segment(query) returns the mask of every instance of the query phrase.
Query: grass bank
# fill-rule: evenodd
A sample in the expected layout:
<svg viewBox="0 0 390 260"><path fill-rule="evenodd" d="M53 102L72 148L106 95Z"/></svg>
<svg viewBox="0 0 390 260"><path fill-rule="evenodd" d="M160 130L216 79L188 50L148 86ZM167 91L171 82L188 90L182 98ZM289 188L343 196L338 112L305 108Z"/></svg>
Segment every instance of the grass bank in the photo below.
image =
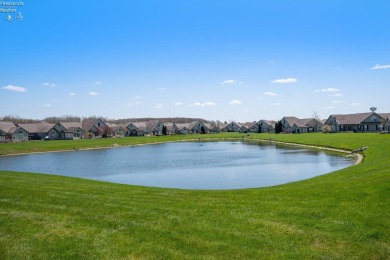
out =
<svg viewBox="0 0 390 260"><path fill-rule="evenodd" d="M390 203L390 171L388 164L390 157L390 135L368 134L317 134L283 135L251 134L250 139L268 139L273 136L277 141L312 145L351 150L368 145L363 163L342 170L303 181L268 188L224 191L198 191L141 187L107 183L73 178L29 173L0 172L0 254L2 259L29 258L41 259L56 258L148 258L152 259L171 258L189 259L198 258L247 258L278 259L282 258L369 259L387 259L390 254ZM200 136L156 137L68 141L38 142L0 145L1 154L108 147L115 143L119 145L131 145L161 141L174 141L185 138L205 138ZM224 134L208 137L219 138L241 138L243 134Z"/></svg>

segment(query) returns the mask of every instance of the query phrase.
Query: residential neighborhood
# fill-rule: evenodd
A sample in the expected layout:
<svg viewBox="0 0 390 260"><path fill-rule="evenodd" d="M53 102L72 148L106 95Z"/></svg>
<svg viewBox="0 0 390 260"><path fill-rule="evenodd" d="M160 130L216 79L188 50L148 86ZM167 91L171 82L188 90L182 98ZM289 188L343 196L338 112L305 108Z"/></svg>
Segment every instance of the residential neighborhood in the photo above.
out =
<svg viewBox="0 0 390 260"><path fill-rule="evenodd" d="M205 134L225 132L256 133L291 133L295 134L321 132L390 132L390 113L377 113L373 109L372 112L351 114L338 114L330 115L327 119L321 120L314 118L299 118L292 116L285 116L280 121L268 120L263 120L241 123L232 121L228 123L222 123L195 121L188 123L161 122L161 120L152 120L137 122L118 123L106 122L102 119L96 118L90 118L82 120L79 122L63 122L51 123L44 121L33 123L22 123L20 124L8 121L0 121L0 142L19 142L33 140L66 140L100 138L114 138L134 136L152 136L185 134ZM281 131L276 130L277 123L281 125Z"/></svg>

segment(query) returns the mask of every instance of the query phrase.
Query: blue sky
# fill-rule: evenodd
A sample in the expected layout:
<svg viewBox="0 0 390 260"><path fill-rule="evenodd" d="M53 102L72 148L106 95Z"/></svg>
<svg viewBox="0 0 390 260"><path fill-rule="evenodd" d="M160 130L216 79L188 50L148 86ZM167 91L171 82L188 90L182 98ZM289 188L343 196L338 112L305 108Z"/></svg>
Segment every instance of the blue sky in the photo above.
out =
<svg viewBox="0 0 390 260"><path fill-rule="evenodd" d="M197 117L213 120L253 121L263 119L279 119L284 116L311 117L315 111L322 118L327 118L330 114L368 112L371 106L378 107L378 112L390 112L390 1L279 0L267 1L235 0L137 1L133 0L107 1L38 1L24 0L24 6L18 8L24 19L6 21L6 13L0 13L0 117L8 115L40 119L50 116L72 115L79 116L102 116L116 119L138 117Z"/></svg>

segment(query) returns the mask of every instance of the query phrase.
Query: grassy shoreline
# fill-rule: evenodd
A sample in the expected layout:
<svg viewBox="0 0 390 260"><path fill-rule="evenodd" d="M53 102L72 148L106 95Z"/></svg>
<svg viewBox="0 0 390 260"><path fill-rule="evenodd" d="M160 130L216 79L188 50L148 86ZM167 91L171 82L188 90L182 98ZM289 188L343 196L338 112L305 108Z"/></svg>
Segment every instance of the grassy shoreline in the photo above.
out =
<svg viewBox="0 0 390 260"><path fill-rule="evenodd" d="M339 171L298 182L266 188L222 191L200 191L139 187L50 175L9 172L0 172L0 254L3 259L38 258L147 258L151 259L172 258L188 259L209 258L281 258L386 259L390 254L390 215L389 211L390 171L387 163L390 155L390 136L374 134L331 134L279 135L251 134L248 139L265 140L275 136L276 141L326 147L345 150L351 150L368 145L363 163ZM55 150L55 143L43 142L36 147L22 147L29 152ZM135 140L110 140L122 146L162 140L157 138ZM0 144L0 153L23 152L17 145L5 148ZM242 134L223 134L215 138L242 138ZM95 143L93 148L113 145L103 140ZM72 151L72 145L59 142L57 148L67 147ZM178 141L177 137L169 137L167 141Z"/></svg>

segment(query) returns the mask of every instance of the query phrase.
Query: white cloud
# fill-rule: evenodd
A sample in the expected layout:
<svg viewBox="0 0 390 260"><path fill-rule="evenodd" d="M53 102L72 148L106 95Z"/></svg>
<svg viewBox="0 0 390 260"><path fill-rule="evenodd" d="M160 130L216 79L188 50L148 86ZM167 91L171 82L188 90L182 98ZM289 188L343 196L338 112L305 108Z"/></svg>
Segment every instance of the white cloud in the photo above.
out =
<svg viewBox="0 0 390 260"><path fill-rule="evenodd" d="M338 92L339 90L340 89L332 88L321 88L323 89L315 90L315 92Z"/></svg>
<svg viewBox="0 0 390 260"><path fill-rule="evenodd" d="M220 83L223 85L228 84L233 85L231 84L236 84L237 83L242 84L242 82L237 80L226 80Z"/></svg>
<svg viewBox="0 0 390 260"><path fill-rule="evenodd" d="M100 94L96 92L89 92L88 94L92 96L96 96Z"/></svg>
<svg viewBox="0 0 390 260"><path fill-rule="evenodd" d="M380 69L389 69L390 67L390 65L380 65L378 64L370 68L371 70Z"/></svg>
<svg viewBox="0 0 390 260"><path fill-rule="evenodd" d="M173 105L176 106L180 106L184 104L181 102L177 102Z"/></svg>
<svg viewBox="0 0 390 260"><path fill-rule="evenodd" d="M269 96L277 96L277 93L269 92L264 92L264 95Z"/></svg>
<svg viewBox="0 0 390 260"><path fill-rule="evenodd" d="M155 104L157 105L153 108L158 109L159 109L163 108L163 104L161 103L157 103L159 104Z"/></svg>
<svg viewBox="0 0 390 260"><path fill-rule="evenodd" d="M350 106L360 106L362 104L358 103L351 103Z"/></svg>
<svg viewBox="0 0 390 260"><path fill-rule="evenodd" d="M202 102L204 103L198 102L196 102L190 105L191 106L203 107L206 106L214 106L217 104L213 102L209 102L209 101L207 102Z"/></svg>
<svg viewBox="0 0 390 260"><path fill-rule="evenodd" d="M233 100L229 103L232 105L238 105L242 104L242 101L238 100L234 99L236 100Z"/></svg>
<svg viewBox="0 0 390 260"><path fill-rule="evenodd" d="M45 82L47 83L43 83L42 85L48 87L55 87L56 85L56 84Z"/></svg>
<svg viewBox="0 0 390 260"><path fill-rule="evenodd" d="M337 104L338 103L342 103L344 101L334 100L333 99L333 103Z"/></svg>
<svg viewBox="0 0 390 260"><path fill-rule="evenodd" d="M71 96L75 96L77 94L73 92L72 92L68 94Z"/></svg>
<svg viewBox="0 0 390 260"><path fill-rule="evenodd" d="M28 89L21 87L12 85L8 85L2 88L2 89L10 91L21 92L26 92L27 90Z"/></svg>
<svg viewBox="0 0 390 260"><path fill-rule="evenodd" d="M297 79L293 78L288 78L284 79L278 79L271 81L271 83L286 84L290 83L294 83L298 81Z"/></svg>
<svg viewBox="0 0 390 260"><path fill-rule="evenodd" d="M99 85L104 84L100 81L96 81L92 84L97 85Z"/></svg>
<svg viewBox="0 0 390 260"><path fill-rule="evenodd" d="M128 106L135 106L141 104L141 102L137 101L133 102L131 102L124 105Z"/></svg>

